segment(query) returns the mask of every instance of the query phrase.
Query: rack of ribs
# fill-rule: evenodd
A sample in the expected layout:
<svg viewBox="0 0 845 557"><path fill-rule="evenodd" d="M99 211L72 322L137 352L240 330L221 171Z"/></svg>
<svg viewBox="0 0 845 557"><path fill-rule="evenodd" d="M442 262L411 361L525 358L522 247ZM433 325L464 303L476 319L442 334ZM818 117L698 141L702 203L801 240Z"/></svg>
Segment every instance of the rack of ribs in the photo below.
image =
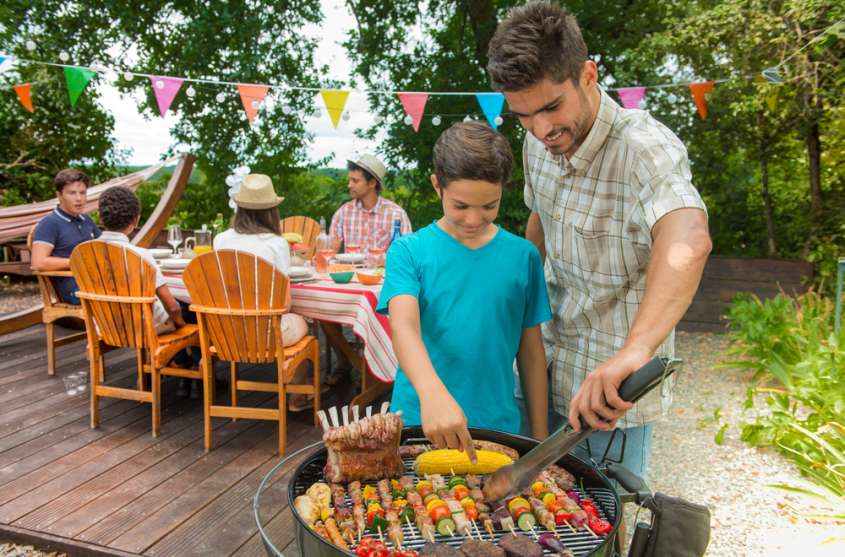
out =
<svg viewBox="0 0 845 557"><path fill-rule="evenodd" d="M400 414L386 412L386 407L382 407L384 412L358 419L357 412L351 421L345 411L342 424L336 418L336 411L332 413L332 424L323 421L324 428L323 441L328 451L328 456L324 471L326 481L337 483L395 477L400 476L404 471L404 465L398 452L403 424Z"/></svg>

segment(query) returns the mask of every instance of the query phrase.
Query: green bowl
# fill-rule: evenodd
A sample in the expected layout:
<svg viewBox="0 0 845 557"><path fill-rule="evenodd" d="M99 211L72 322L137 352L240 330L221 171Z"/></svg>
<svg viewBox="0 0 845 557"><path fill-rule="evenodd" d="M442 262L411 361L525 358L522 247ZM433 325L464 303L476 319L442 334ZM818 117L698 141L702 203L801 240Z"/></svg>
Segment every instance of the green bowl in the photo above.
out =
<svg viewBox="0 0 845 557"><path fill-rule="evenodd" d="M354 271L344 271L342 272L335 272L329 273L330 276L335 283L344 284L349 283L354 275Z"/></svg>

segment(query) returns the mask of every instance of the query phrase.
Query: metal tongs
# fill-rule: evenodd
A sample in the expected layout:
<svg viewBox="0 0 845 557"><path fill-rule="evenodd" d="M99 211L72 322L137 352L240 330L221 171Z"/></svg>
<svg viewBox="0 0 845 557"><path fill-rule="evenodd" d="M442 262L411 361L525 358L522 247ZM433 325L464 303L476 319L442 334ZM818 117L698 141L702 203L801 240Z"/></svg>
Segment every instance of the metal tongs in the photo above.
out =
<svg viewBox="0 0 845 557"><path fill-rule="evenodd" d="M503 467L494 472L485 484L484 489L485 499L492 502L499 501L518 495L527 490L543 469L558 460L591 434L594 430L581 417L581 431L577 432L568 424L558 430L513 463ZM623 400L634 403L657 386L677 369L680 360L671 360L667 358L656 357L631 375L620 385L619 394Z"/></svg>

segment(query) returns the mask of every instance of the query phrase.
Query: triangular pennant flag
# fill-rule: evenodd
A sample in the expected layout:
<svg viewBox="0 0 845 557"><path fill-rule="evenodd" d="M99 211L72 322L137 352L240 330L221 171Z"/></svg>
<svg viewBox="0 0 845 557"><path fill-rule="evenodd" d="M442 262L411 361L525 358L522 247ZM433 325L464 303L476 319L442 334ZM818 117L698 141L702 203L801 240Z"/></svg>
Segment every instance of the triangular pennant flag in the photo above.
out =
<svg viewBox="0 0 845 557"><path fill-rule="evenodd" d="M714 81L705 81L707 82L691 83L689 86L700 116L702 120L706 119L708 112L705 95L714 89L715 83Z"/></svg>
<svg viewBox="0 0 845 557"><path fill-rule="evenodd" d="M503 94L499 93L476 93L476 98L485 116L493 129L497 129L498 125L496 121L497 118L501 113L505 99Z"/></svg>
<svg viewBox="0 0 845 557"><path fill-rule="evenodd" d="M767 93L765 97L766 102L770 112L774 112L777 107L777 105L779 94L779 88L772 88L772 90Z"/></svg>
<svg viewBox="0 0 845 557"><path fill-rule="evenodd" d="M19 85L15 85L14 88L20 102L29 112L33 112L33 106L31 96L31 84L21 84Z"/></svg>
<svg viewBox="0 0 845 557"><path fill-rule="evenodd" d="M88 83L97 73L87 68L82 68L66 66L64 70L71 107L75 106L77 100Z"/></svg>
<svg viewBox="0 0 845 557"><path fill-rule="evenodd" d="M149 76L159 109L161 115L163 118L171 105L183 82L183 79L169 77L157 76Z"/></svg>
<svg viewBox="0 0 845 557"><path fill-rule="evenodd" d="M428 95L427 93L399 93L398 95L405 111L412 120L413 130L418 131L423 114Z"/></svg>
<svg viewBox="0 0 845 557"><path fill-rule="evenodd" d="M335 128L337 128L346 103L349 95L349 91L327 90L322 90L320 93Z"/></svg>
<svg viewBox="0 0 845 557"><path fill-rule="evenodd" d="M0 65L2 65L5 60L5 57L1 56L0 57Z"/></svg>
<svg viewBox="0 0 845 557"><path fill-rule="evenodd" d="M645 96L646 92L646 87L629 87L627 88L621 88L617 90L620 99L624 108L631 109L639 108L641 103Z"/></svg>
<svg viewBox="0 0 845 557"><path fill-rule="evenodd" d="M264 99L269 90L269 86L259 85L238 84L237 87L245 110L251 125L256 117L260 104Z"/></svg>

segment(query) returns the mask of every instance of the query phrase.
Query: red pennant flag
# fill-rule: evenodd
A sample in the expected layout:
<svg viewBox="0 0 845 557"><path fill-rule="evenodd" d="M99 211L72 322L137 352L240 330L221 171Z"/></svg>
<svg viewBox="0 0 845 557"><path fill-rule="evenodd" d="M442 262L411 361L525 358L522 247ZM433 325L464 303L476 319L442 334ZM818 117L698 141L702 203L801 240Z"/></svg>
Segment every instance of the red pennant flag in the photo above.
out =
<svg viewBox="0 0 845 557"><path fill-rule="evenodd" d="M21 84L19 85L15 85L14 88L20 102L29 112L33 112L33 106L31 96L31 84Z"/></svg>
<svg viewBox="0 0 845 557"><path fill-rule="evenodd" d="M260 105L269 90L269 86L259 85L238 84L237 87L241 97L242 103L246 112L251 126L256 116Z"/></svg>
<svg viewBox="0 0 845 557"><path fill-rule="evenodd" d="M715 86L715 81L705 81L707 82L691 83L689 86L700 116L702 120L705 120L708 114L708 110L705 95L713 90Z"/></svg>
<svg viewBox="0 0 845 557"><path fill-rule="evenodd" d="M405 111L412 120L412 126L417 133L418 131L428 96L427 93L399 93L398 95Z"/></svg>

